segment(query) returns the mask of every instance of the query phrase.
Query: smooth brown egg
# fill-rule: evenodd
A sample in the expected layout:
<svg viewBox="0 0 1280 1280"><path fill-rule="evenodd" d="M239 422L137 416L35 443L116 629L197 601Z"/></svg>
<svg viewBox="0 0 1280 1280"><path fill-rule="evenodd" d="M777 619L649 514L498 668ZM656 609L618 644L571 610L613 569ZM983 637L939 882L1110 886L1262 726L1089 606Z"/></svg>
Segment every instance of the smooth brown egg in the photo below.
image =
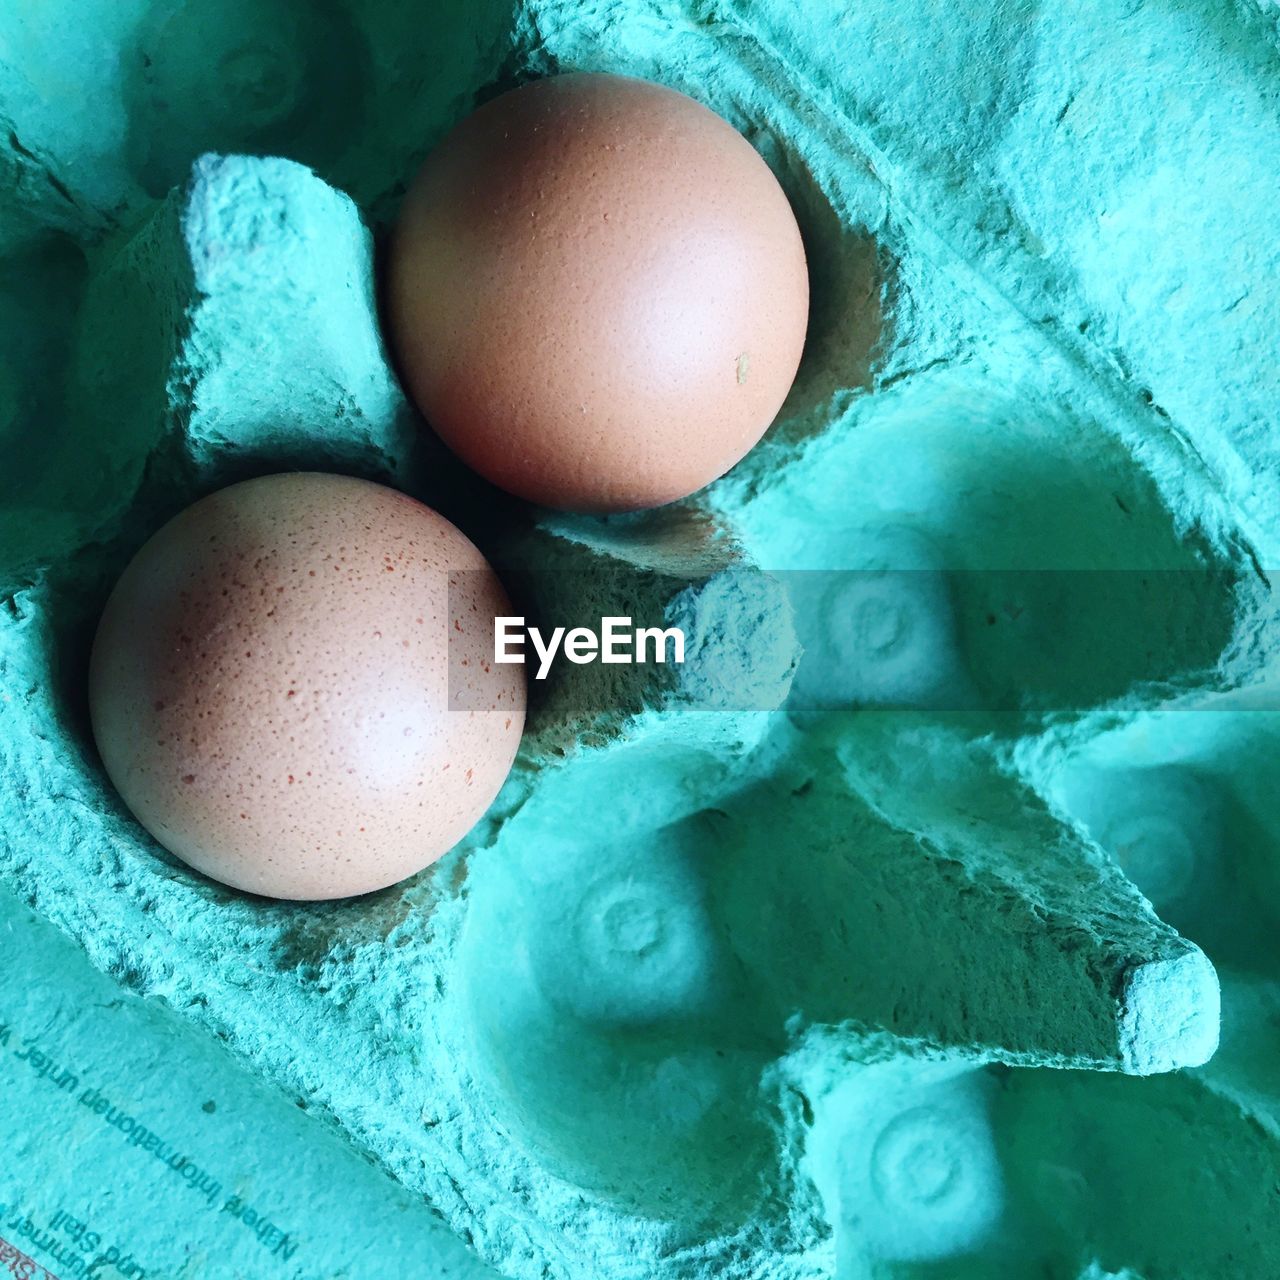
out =
<svg viewBox="0 0 1280 1280"><path fill-rule="evenodd" d="M162 528L132 560L107 602L89 664L92 727L107 772L131 811L162 845L196 869L228 885L275 898L326 899L370 892L416 872L453 846L485 812L507 775L521 736L525 705L524 668L492 664L494 616L511 612L501 585L480 552L444 517L393 489L349 477L295 472L234 485L194 504Z"/></svg>
<svg viewBox="0 0 1280 1280"><path fill-rule="evenodd" d="M725 472L759 440L782 404L797 371L807 327L808 281L802 238L787 199L763 159L726 121L684 94L644 81L603 74L573 74L538 81L494 99L460 124L428 158L405 199L391 248L388 284L391 333L409 391L432 427L464 462L511 493L555 508L602 512L652 507L686 496Z"/></svg>

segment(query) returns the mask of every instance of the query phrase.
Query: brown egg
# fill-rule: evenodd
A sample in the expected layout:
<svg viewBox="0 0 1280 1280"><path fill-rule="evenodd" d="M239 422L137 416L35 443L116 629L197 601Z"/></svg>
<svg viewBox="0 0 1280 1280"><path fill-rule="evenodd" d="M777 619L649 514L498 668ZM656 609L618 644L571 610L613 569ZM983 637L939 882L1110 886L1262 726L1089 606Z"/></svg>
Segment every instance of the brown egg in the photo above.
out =
<svg viewBox="0 0 1280 1280"><path fill-rule="evenodd" d="M392 884L424 867L455 844L485 812L507 775L520 739L525 707L524 667L492 664L494 615L510 612L502 587L480 552L446 519L395 490L352 478L302 472L240 483L197 502L162 528L132 560L109 599L97 633L90 666L90 707L94 734L107 772L128 806L160 843L197 870L236 888L277 898L326 899L364 893Z"/></svg>
<svg viewBox="0 0 1280 1280"><path fill-rule="evenodd" d="M509 492L549 506L584 511L620 511L660 505L691 493L726 471L754 445L773 420L796 374L807 326L808 282L801 236L786 197L761 157L726 121L685 95L645 81L602 74L572 74L535 82L489 102L458 126L429 157L407 195L390 249L389 296L391 332L409 390L431 425L463 461Z"/></svg>

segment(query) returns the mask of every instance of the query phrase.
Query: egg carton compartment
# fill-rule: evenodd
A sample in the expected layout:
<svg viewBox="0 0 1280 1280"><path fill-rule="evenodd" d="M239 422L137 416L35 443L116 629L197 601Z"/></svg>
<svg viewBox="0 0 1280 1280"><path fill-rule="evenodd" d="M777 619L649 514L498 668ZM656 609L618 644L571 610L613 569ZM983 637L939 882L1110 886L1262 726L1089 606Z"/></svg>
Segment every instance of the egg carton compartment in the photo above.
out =
<svg viewBox="0 0 1280 1280"><path fill-rule="evenodd" d="M1033 1229L1052 1250L1068 1235L1087 1236L1093 1258L1125 1275L1196 1274L1266 1275L1276 1250L1273 1222L1264 1207L1273 1171L1274 1132L1241 1111L1235 1099L1212 1088L1194 1074L1167 1075L1128 1089L1129 1080L1097 1074L1018 1072L1005 1083L999 1126L1011 1139L1010 1152L1028 1173L1021 1191ZM1212 1233L1195 1229L1210 1216L1221 1225Z"/></svg>
<svg viewBox="0 0 1280 1280"><path fill-rule="evenodd" d="M15 180L6 186L14 212L39 226L61 225L83 239L135 219L187 177L192 161L204 151L288 155L312 167L366 206L381 207L403 184L421 157L511 57L518 13L508 0L442 4L425 23L419 7L404 0L377 0L373 3L227 0L206 6L149 0L59 0L36 11L13 11L4 18L3 115L9 129L5 161Z"/></svg>
<svg viewBox="0 0 1280 1280"><path fill-rule="evenodd" d="M1277 1179L1269 883L1278 840L1267 783L1270 725L1253 704L1276 649L1264 570L1276 539L1269 341L1278 306L1267 194L1274 183L1275 29L1262 12L1228 4L1036 7L647 3L411 6L407 4L176 4L65 5L0 19L0 119L5 125L3 430L17 464L3 480L0 767L9 814L0 843L6 880L114 980L207 1032L435 1211L485 1264L508 1276L1050 1276L1076 1280L1269 1277L1278 1255L1264 1198ZM450 857L407 883L355 901L298 907L237 896L191 873L143 836L107 783L86 732L82 662L102 598L130 553L169 514L231 479L302 465L396 482L444 511L515 575L532 608L583 617L616 600L647 617L695 619L707 665L617 685L573 673L538 693L521 759L489 815ZM382 348L377 303L381 238L418 158L475 103L526 77L581 67L643 75L692 92L741 128L771 163L795 205L813 270L813 329L795 388L769 437L730 475L675 510L624 520L573 520L526 509L468 475L419 427Z"/></svg>
<svg viewBox="0 0 1280 1280"><path fill-rule="evenodd" d="M932 369L857 405L800 459L757 491L740 516L744 540L790 585L804 652L796 690L818 707L884 706L973 712L986 729L1016 732L1043 716L1075 713L1128 695L1142 684L1207 680L1234 641L1237 615L1254 594L1239 586L1240 571L1202 535L1181 533L1156 487L1114 438L1068 414L1031 385L1014 394L971 366Z"/></svg>

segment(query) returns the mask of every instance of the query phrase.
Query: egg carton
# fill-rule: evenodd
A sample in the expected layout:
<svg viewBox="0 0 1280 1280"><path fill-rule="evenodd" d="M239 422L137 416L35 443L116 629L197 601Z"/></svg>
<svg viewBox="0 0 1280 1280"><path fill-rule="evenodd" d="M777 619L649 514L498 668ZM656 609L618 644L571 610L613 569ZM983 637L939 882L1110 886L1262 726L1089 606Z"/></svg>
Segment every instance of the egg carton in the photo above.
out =
<svg viewBox="0 0 1280 1280"><path fill-rule="evenodd" d="M400 0L63 1L0 16L6 471L0 508L0 762L4 880L120 984L203 1030L440 1214L439 1247L405 1261L405 1273L537 1278L1042 1276L1072 1280L1269 1280L1280 1267L1277 1001L1276 632L1268 571L1280 542L1277 188L1277 13L1264 3L1085 0L1071 6L639 0L411 5ZM535 694L517 768L486 818L453 854L405 884L355 901L299 906L240 897L187 871L144 836L107 784L88 734L83 671L97 611L127 558L167 516L229 480L294 467L343 470L398 484L448 514L556 620L619 611L688 624L699 659L680 671L563 672ZM526 78L576 68L642 75L694 94L749 136L788 190L807 243L813 298L810 338L795 387L768 437L731 473L685 504L632 518L586 519L531 511L472 478L432 441L404 400L379 332L377 273L386 230L418 160L467 110Z"/></svg>

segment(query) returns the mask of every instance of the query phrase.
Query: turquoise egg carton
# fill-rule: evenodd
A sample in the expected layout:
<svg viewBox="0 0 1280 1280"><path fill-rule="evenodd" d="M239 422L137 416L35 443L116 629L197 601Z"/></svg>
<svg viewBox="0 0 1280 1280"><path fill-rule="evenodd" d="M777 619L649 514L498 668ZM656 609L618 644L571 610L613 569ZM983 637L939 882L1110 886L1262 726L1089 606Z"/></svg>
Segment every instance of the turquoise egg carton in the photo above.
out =
<svg viewBox="0 0 1280 1280"><path fill-rule="evenodd" d="M0 984L0 1095L0 1146L22 1156L0 1175L0 1237L59 1275L485 1277L629 1280L1273 1280L1280 1272L1280 803L1280 677L1271 566L1280 562L1280 237L1277 233L1280 13L1268 0L1083 0L1070 4L833 0L443 0L49 0L0 13L0 580L0 854L8 944ZM205 492L245 476L298 467L352 472L398 485L446 513L558 624L618 613L686 627L694 660L675 668L560 668L534 695L518 763L491 811L455 852L408 882L355 901L299 905L255 900L198 877L148 839L108 785L88 733L84 664L97 615L121 567L161 522ZM528 78L582 68L647 77L692 94L740 128L776 171L804 233L813 290L809 341L794 389L767 438L727 476L674 508L603 520L531 510L466 473L421 426L389 364L378 312L380 252L406 183L431 145L476 105ZM251 1172L209 1201L227 1243L189 1248L201 1185L131 1136L173 1131L200 1094L146 1075L199 1062L237 1123L202 1141ZM44 1135L41 1107L73 1097L97 1126L89 1072L68 1065L109 1034L124 1046L100 1097L134 1096L134 1113L95 1175ZM262 1216L276 1152L300 1181L287 1229ZM355 1210L379 1242L338 1258L329 1234L355 1232ZM114 1031L66 1010L121 1004ZM67 1224L109 1221L130 1251ZM154 1198L126 1189L162 1168Z"/></svg>

